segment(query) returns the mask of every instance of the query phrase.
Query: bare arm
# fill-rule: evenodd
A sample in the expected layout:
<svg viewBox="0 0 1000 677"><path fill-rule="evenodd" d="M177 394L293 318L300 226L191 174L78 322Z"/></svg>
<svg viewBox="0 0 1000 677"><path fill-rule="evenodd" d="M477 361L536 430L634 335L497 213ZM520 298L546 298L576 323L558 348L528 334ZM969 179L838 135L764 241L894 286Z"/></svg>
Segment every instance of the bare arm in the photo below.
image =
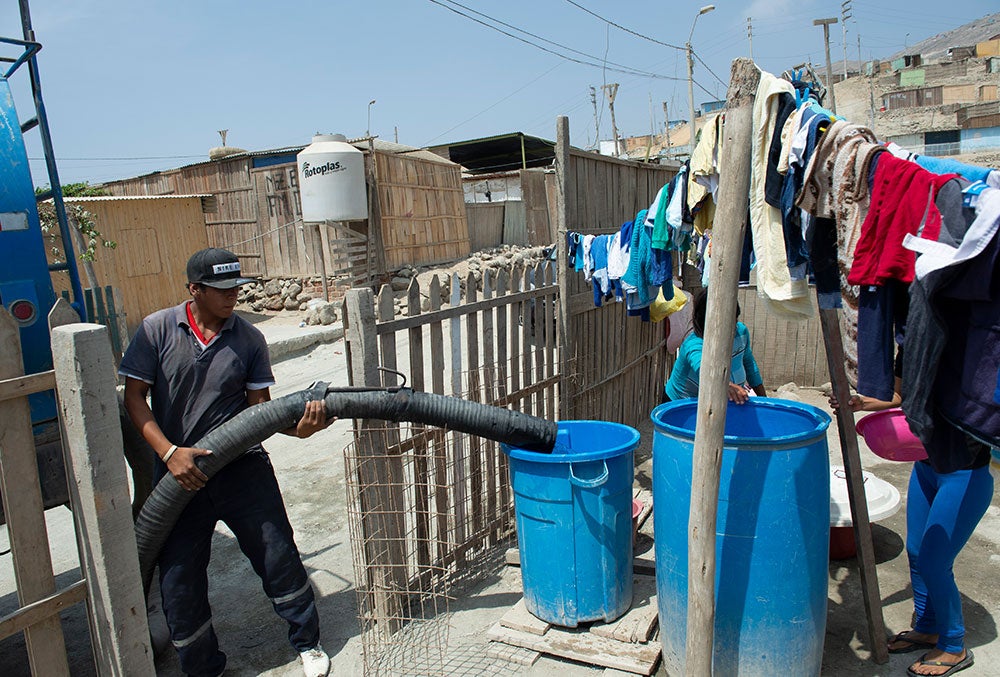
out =
<svg viewBox="0 0 1000 677"><path fill-rule="evenodd" d="M132 423L162 460L174 445L164 434L156 421L146 400L149 387L144 381L130 377L126 377L124 404ZM194 491L203 487L209 478L194 464L194 459L199 456L210 454L209 450L178 446L166 461L167 468L183 488L189 491Z"/></svg>
<svg viewBox="0 0 1000 677"><path fill-rule="evenodd" d="M891 401L886 401L857 394L852 395L848 401L848 405L852 412L863 411L867 411L871 412L884 410L901 406L901 378L896 377L894 383L894 391ZM839 405L835 395L830 395L829 400L830 405L835 411Z"/></svg>

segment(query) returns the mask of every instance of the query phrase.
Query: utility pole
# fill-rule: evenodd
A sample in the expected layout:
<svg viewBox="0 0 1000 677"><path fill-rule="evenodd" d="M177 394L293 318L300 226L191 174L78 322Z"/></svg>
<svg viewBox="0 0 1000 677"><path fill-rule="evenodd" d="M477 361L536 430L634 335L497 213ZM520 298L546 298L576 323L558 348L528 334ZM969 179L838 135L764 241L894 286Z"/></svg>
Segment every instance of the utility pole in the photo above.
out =
<svg viewBox="0 0 1000 677"><path fill-rule="evenodd" d="M398 132L398 126L394 126L394 140L397 145L399 141Z"/></svg>
<svg viewBox="0 0 1000 677"><path fill-rule="evenodd" d="M689 156L693 154L696 140L696 128L694 102L693 87L693 50L692 45L693 33L699 16L715 10L715 6L711 4L701 7L699 11L694 18L688 40L685 45L687 61L688 94L689 112L690 116L689 125Z"/></svg>
<svg viewBox="0 0 1000 677"><path fill-rule="evenodd" d="M869 79L870 107L869 124L869 128L874 134L875 128L875 110L874 87L875 78L879 75L879 68L874 64L874 60L872 57L873 69Z"/></svg>
<svg viewBox="0 0 1000 677"><path fill-rule="evenodd" d="M619 145L619 136L616 124L614 109L614 101L619 87L619 83L610 83L612 84L602 85L602 89L605 93L608 99L611 120L615 151L613 156L619 157L621 153Z"/></svg>
<svg viewBox="0 0 1000 677"><path fill-rule="evenodd" d="M590 86L590 95L594 110L595 134L595 148L599 148L600 141L599 120L599 114L595 87Z"/></svg>
<svg viewBox="0 0 1000 677"><path fill-rule="evenodd" d="M753 52L752 39L753 35L752 30L752 18L747 16L747 32L749 43L749 56L752 62L753 58Z"/></svg>
<svg viewBox="0 0 1000 677"><path fill-rule="evenodd" d="M846 81L848 76L847 53L847 34L846 27L848 19L852 18L852 0L844 0L842 3L842 19L841 19L843 34L843 57L844 77ZM859 61L859 68L860 66L860 59Z"/></svg>
<svg viewBox="0 0 1000 677"><path fill-rule="evenodd" d="M665 119L664 129L665 135L665 150L668 158L671 156L671 149L669 127L669 121L668 106L667 102L662 102Z"/></svg>
<svg viewBox="0 0 1000 677"><path fill-rule="evenodd" d="M825 48L827 85L830 96L830 110L836 114L835 92L834 87L830 51L830 44L829 25L838 23L838 18L832 18L814 19L813 25L820 25L823 27Z"/></svg>

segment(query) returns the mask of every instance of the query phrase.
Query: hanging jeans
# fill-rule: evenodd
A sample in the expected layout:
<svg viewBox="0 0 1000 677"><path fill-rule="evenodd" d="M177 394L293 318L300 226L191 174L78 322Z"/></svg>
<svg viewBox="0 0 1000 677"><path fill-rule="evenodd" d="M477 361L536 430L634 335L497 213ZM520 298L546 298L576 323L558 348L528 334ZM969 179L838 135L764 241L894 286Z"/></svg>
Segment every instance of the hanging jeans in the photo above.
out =
<svg viewBox="0 0 1000 677"><path fill-rule="evenodd" d="M909 562L916 620L914 630L921 633L938 635L937 649L951 653L960 653L963 649L965 632L960 596L952 568L957 555L964 546L991 503L994 482L988 466L942 474L935 472L928 463L916 462L913 466L907 496L907 531L906 546Z"/></svg>
<svg viewBox="0 0 1000 677"><path fill-rule="evenodd" d="M197 492L173 529L159 557L161 595L172 642L179 655L181 669L188 675L217 676L225 669L226 657L219 649L208 600L208 565L215 526L220 519L233 531L241 549L248 558L276 612L289 624L289 640L297 652L315 647L319 641L319 621L312 588L295 544L273 469L265 451L248 453L230 463Z"/></svg>

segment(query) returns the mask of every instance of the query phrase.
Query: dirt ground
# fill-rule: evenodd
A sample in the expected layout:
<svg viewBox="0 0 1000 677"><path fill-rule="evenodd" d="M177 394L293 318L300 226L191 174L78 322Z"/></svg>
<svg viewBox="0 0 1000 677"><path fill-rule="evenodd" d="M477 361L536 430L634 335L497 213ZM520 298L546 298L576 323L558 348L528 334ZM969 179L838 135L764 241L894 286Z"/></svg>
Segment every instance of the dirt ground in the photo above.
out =
<svg viewBox="0 0 1000 677"><path fill-rule="evenodd" d="M350 423L342 421L306 441L277 435L267 442L304 561L318 596L323 644L333 658L333 675L361 675L363 663L346 504L343 450L351 440ZM216 532L210 574L214 624L230 663L226 676L301 675L299 664L285 637L285 628L273 612L254 574L229 531L221 526ZM521 597L520 570L497 561L472 588L455 589L448 613L441 617L449 632L443 675L561 675L569 677L603 674L603 669L544 656L528 667L489 657L486 631ZM963 597L968 644L976 653L976 665L962 675L1000 675L1000 643L997 632L1000 602L1000 495L996 493L991 507L954 568ZM830 562L829 607L822 673L832 675L902 675L917 654L893 656L886 666L872 663L857 565L854 560ZM905 524L903 505L898 512L873 526L880 592L887 628L892 633L909 627L912 604L904 546ZM343 339L287 355L274 365L278 386L273 389L276 396L302 388L316 379L347 384ZM55 509L46 514L59 586L64 586L79 578L69 510ZM95 675L89 652L87 622L79 604L62 614L74 675ZM910 465L882 460L862 446L863 467L898 488L904 498ZM28 676L23 641L19 635L0 642L0 673L7 677ZM648 422L641 426L642 442L636 453L636 485L651 490L652 425ZM9 555L0 555L0 617L16 607ZM286 337L296 332L298 317L290 313L256 320L266 335ZM782 395L826 409L826 399L818 390L789 387ZM181 675L174 654L169 649L157 659L157 674L166 677ZM831 464L842 465L835 424L829 430ZM652 518L640 534L638 550L652 547ZM0 553L7 549L5 531L0 527Z"/></svg>

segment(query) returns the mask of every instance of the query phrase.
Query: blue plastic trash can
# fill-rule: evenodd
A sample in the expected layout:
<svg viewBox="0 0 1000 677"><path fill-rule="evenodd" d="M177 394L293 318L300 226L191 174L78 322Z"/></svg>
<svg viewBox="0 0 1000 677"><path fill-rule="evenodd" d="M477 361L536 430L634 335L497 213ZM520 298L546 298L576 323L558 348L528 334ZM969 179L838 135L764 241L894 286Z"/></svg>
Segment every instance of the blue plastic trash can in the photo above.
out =
<svg viewBox="0 0 1000 677"><path fill-rule="evenodd" d="M830 503L829 456L826 433L831 417L810 405L772 398L751 398L745 405L728 404L720 480L716 540L716 598L713 670L715 675L820 675L827 610ZM669 675L685 675L686 626L688 603L688 532L697 400L681 400L660 405L650 414L655 426L653 453L654 528L659 622L664 664Z"/></svg>
<svg viewBox="0 0 1000 677"><path fill-rule="evenodd" d="M525 606L534 616L553 624L568 627L595 620L611 621L625 613L632 603L632 515L633 453L639 442L639 432L626 425L599 421L561 421L553 454L546 454L502 446L510 458L510 472L513 489Z"/></svg>

